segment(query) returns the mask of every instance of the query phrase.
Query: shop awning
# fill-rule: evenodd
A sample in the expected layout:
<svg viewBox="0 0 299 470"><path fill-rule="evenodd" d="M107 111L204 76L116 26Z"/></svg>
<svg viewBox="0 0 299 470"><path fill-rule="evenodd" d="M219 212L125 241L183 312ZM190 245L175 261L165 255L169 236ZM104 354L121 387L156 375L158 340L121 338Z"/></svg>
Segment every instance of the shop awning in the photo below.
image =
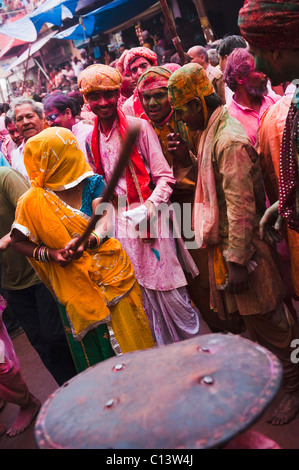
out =
<svg viewBox="0 0 299 470"><path fill-rule="evenodd" d="M13 69L15 68L24 62L29 58L27 57L31 57L45 45L57 32L57 30L55 30L31 44L29 48L19 56L9 67L5 72L6 73L6 77L10 75Z"/></svg>
<svg viewBox="0 0 299 470"><path fill-rule="evenodd" d="M7 54L13 47L28 43L27 42L27 39L23 40L18 39L14 37L10 37L6 35L0 34L0 58L1 58ZM24 14L20 12L16 17L8 19L7 26L12 25L14 22L24 18Z"/></svg>
<svg viewBox="0 0 299 470"><path fill-rule="evenodd" d="M41 6L37 8L31 13L18 20L8 24L0 28L0 34L12 37L27 42L33 42L37 40L37 35L45 22L50 23L56 26L61 26L63 18L67 17L72 18L77 8L78 0L46 0Z"/></svg>
<svg viewBox="0 0 299 470"><path fill-rule="evenodd" d="M106 31L104 32L108 34L111 33L115 33L119 31L122 31L136 25L138 22L142 21L146 21L152 17L152 16L157 15L162 12L161 11L161 6L159 1L152 6L146 10L142 12L136 16L123 23L117 25Z"/></svg>
<svg viewBox="0 0 299 470"><path fill-rule="evenodd" d="M24 45L27 43L25 42L14 38L10 38L5 36L0 35L0 40L1 48L0 55L0 59L3 57L10 51L15 47L19 46ZM7 40L2 40L3 37L3 39L5 38Z"/></svg>
<svg viewBox="0 0 299 470"><path fill-rule="evenodd" d="M79 24L59 33L54 37L57 39L84 40L89 37L111 30L139 15L158 2L155 0L114 0L108 4L80 17Z"/></svg>

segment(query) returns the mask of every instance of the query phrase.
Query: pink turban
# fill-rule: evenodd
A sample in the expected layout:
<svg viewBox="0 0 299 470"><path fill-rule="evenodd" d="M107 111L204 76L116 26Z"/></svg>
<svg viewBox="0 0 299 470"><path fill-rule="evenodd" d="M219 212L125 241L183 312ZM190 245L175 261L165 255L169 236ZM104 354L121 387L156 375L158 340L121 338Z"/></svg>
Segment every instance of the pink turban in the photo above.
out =
<svg viewBox="0 0 299 470"><path fill-rule="evenodd" d="M176 63L167 63L162 65L164 66L162 67L166 68L172 72L170 73L172 73L179 69L180 67L181 69L181 65L180 65Z"/></svg>
<svg viewBox="0 0 299 470"><path fill-rule="evenodd" d="M242 36L253 46L263 49L295 49L299 48L299 5L298 0L291 0L287 1L277 0L245 0L244 4L239 13L239 17L238 22Z"/></svg>
<svg viewBox="0 0 299 470"><path fill-rule="evenodd" d="M168 86L168 81L171 75L171 71L163 67L155 66L157 67L151 67L146 70L139 78L137 86L138 93L142 94L145 91L154 89L159 88L164 88Z"/></svg>
<svg viewBox="0 0 299 470"><path fill-rule="evenodd" d="M124 69L125 73L131 72L130 71L130 66L134 61L140 57L142 57L149 61L151 65L156 66L157 64L157 56L155 52L148 48L144 47L138 47L130 49L126 52L126 54L124 60Z"/></svg>

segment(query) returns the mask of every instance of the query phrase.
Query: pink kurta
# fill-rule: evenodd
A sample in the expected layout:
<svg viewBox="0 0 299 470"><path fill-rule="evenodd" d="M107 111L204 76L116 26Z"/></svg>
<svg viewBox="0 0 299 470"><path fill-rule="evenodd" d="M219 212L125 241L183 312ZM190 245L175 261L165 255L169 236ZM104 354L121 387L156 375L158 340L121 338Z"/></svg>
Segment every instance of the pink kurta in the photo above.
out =
<svg viewBox="0 0 299 470"><path fill-rule="evenodd" d="M282 97L278 95L267 95L262 97L262 101L261 106L259 112L247 107L241 105L235 101L234 96L228 108L229 114L237 119L241 123L247 134L251 140L253 146L255 146L256 142L257 133L260 122L265 112Z"/></svg>
<svg viewBox="0 0 299 470"><path fill-rule="evenodd" d="M78 144L80 148L83 152L85 156L86 160L87 158L87 153L85 144L86 140L86 139L94 127L81 121L78 121L74 126L73 124L72 129L71 129L77 140Z"/></svg>
<svg viewBox="0 0 299 470"><path fill-rule="evenodd" d="M122 219L122 215L127 207L119 207L116 212L115 225L115 236L119 240L132 261L138 281L143 287L159 291L167 291L188 285L181 265L178 259L172 232L164 234L158 229L157 222L153 227L157 237L153 243L143 243L132 225ZM146 169L150 174L155 187L149 199L158 207L162 203L167 204L172 193L172 186L175 182L172 171L163 156L158 138L149 124L143 120L136 146L143 159ZM101 162L107 180L109 181L119 155L121 143L119 130L116 122L107 137L100 131L100 142ZM116 188L117 196L126 196L126 180L124 175L120 179ZM190 255L189 261L191 270L197 271ZM129 126L134 123L135 118L127 116Z"/></svg>
<svg viewBox="0 0 299 470"><path fill-rule="evenodd" d="M195 276L198 275L198 270L191 256L188 252L181 238L174 240L172 228L168 230L168 217L158 216L153 226L156 237L152 243L144 243L131 223L121 216L128 208L125 203L122 205L118 197L118 206L115 210L115 231L114 235L121 243L132 262L137 279L141 287L144 307L148 317L153 337L156 344L161 345L190 338L199 334L199 319L197 314L190 304L186 288L187 283L183 269ZM162 203L168 214L170 205L169 201L175 181L172 171L165 159L156 133L147 121L133 117L127 116L128 125L131 126L139 122L140 130L136 143L137 149L143 160L146 170L150 174L154 189L149 199L158 208ZM112 173L119 156L121 140L117 119L109 133L105 136L100 128L99 137L99 146L101 158L101 163L107 182L111 177ZM126 200L127 187L125 173L120 179L116 188L116 194ZM96 170L94 162L90 161L91 166ZM180 262L178 258L177 246L179 250Z"/></svg>

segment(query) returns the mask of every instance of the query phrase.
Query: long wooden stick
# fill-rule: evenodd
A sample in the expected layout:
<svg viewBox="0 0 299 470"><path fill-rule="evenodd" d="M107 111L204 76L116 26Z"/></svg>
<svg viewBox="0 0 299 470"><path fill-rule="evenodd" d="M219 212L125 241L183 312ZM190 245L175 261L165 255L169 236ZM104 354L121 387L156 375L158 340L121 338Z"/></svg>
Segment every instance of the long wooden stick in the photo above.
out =
<svg viewBox="0 0 299 470"><path fill-rule="evenodd" d="M28 56L26 62L24 73L22 88L21 94L23 95L24 90L25 86L27 70L28 66L28 64L30 57L31 44L30 43L28 50Z"/></svg>
<svg viewBox="0 0 299 470"><path fill-rule="evenodd" d="M161 8L167 24L174 45L180 58L181 64L182 65L183 65L187 62L185 58L185 54L182 47L180 38L178 37L176 27L172 16L166 0L159 0Z"/></svg>
<svg viewBox="0 0 299 470"><path fill-rule="evenodd" d="M103 194L102 199L100 204L103 204L109 202L114 193L115 188L128 162L134 145L140 130L137 126L136 127L129 129L125 140L122 147L119 158L111 178ZM94 214L91 218L87 227L84 233L77 239L73 249L75 251L79 246L85 242L95 228L98 221L102 218L103 214Z"/></svg>
<svg viewBox="0 0 299 470"><path fill-rule="evenodd" d="M209 22L208 16L207 16L204 4L202 0L193 0L197 10L198 16L200 20L201 25L207 44L211 43L215 40L212 28Z"/></svg>

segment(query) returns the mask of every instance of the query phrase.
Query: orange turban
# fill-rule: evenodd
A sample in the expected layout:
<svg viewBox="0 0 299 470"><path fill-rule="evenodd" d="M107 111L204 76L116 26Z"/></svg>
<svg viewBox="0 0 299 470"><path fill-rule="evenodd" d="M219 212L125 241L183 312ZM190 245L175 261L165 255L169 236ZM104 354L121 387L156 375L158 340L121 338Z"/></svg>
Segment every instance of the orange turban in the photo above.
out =
<svg viewBox="0 0 299 470"><path fill-rule="evenodd" d="M121 73L116 69L106 65L100 64L93 64L85 69L80 73L78 77L78 81L79 91L84 95L85 95L94 91L103 90L117 90L121 88L123 79Z"/></svg>

